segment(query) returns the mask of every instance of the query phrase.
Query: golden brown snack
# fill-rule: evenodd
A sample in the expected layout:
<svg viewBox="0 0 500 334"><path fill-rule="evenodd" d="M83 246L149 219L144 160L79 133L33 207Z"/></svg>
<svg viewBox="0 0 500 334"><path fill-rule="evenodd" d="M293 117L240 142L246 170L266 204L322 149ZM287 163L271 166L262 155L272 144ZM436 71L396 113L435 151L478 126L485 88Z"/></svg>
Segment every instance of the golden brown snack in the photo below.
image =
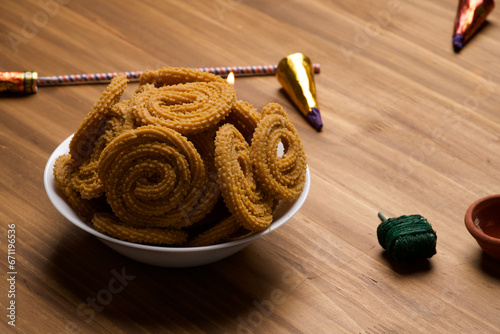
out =
<svg viewBox="0 0 500 334"><path fill-rule="evenodd" d="M82 198L89 199L95 198L103 195L104 191L103 185L99 178L97 174L97 168L98 162L94 160L93 162L80 165L77 170L70 175L71 183L72 188L80 193Z"/></svg>
<svg viewBox="0 0 500 334"><path fill-rule="evenodd" d="M206 231L200 234L188 242L185 246L192 247L196 247L212 245L220 243L228 240L230 236L241 228L241 226L233 215L225 219L224 219Z"/></svg>
<svg viewBox="0 0 500 334"><path fill-rule="evenodd" d="M205 165L206 181L205 185L200 189L198 190L199 198L196 204L190 212L184 218L189 220L192 223L197 222L211 212L215 205L218 201L220 196L220 191L217 182L217 173L214 160L215 143L214 143L216 131L215 127L206 131L187 137L194 145L196 149L201 156Z"/></svg>
<svg viewBox="0 0 500 334"><path fill-rule="evenodd" d="M188 232L191 239L202 233L222 220L230 216L231 214L227 208L221 195L217 202L211 211L204 217L198 221L182 229Z"/></svg>
<svg viewBox="0 0 500 334"><path fill-rule="evenodd" d="M135 104L134 109L134 115L137 123L144 125L158 125L167 127L175 130L184 135L193 134L204 131L219 123L230 111L235 99L235 92L233 86L224 81L212 81L210 82L193 82L145 90L141 93L136 95L134 99Z"/></svg>
<svg viewBox="0 0 500 334"><path fill-rule="evenodd" d="M116 104L112 108L112 113L116 115L113 119L113 130L115 133L117 135L125 131L130 130L137 127L133 113L134 103L133 97L128 100L122 101Z"/></svg>
<svg viewBox="0 0 500 334"><path fill-rule="evenodd" d="M164 68L157 70L152 70L143 72L140 78L140 85L152 84L158 87L182 84L190 82L207 82L216 81L220 82L227 81L218 76L210 73L188 68L168 67L170 68Z"/></svg>
<svg viewBox="0 0 500 334"><path fill-rule="evenodd" d="M125 115L117 115L103 121L101 129L104 131L96 138L91 154L83 159L80 163L77 170L71 174L71 182L74 189L79 192L83 199L90 199L102 196L104 193L104 188L102 183L97 174L97 168L101 154L104 149L116 136L125 131L133 128L127 122ZM113 107L117 106L116 103Z"/></svg>
<svg viewBox="0 0 500 334"><path fill-rule="evenodd" d="M249 146L240 132L231 124L225 124L218 129L215 142L215 163L218 173L218 181L221 192L225 202L229 210L236 218L242 226L251 231L261 231L269 227L272 221L272 199L267 197L258 187L255 181L251 163Z"/></svg>
<svg viewBox="0 0 500 334"><path fill-rule="evenodd" d="M124 120L123 116L117 116L106 120L102 127L103 132L100 136L96 138L93 149L90 155L84 158L80 163L76 171L71 174L71 183L74 189L79 192L83 199L90 199L102 196L104 192L103 185L97 174L97 168L100 155L105 147L120 133L124 130Z"/></svg>
<svg viewBox="0 0 500 334"><path fill-rule="evenodd" d="M105 132L106 122L109 117L113 105L119 101L127 85L127 78L125 74L120 74L114 77L101 96L91 109L75 133L70 143L70 153L73 159L78 163L79 163L86 157L92 154L95 144L95 143L100 135Z"/></svg>
<svg viewBox="0 0 500 334"><path fill-rule="evenodd" d="M252 139L251 152L251 158L257 178L267 192L274 195L277 199L292 200L298 197L302 191L305 181L306 171L307 165L306 158L300 138L295 128L289 119L283 107L278 104L271 103L264 107L261 114L261 119L256 129ZM284 148L284 153L281 157L277 155L278 146L281 141Z"/></svg>
<svg viewBox="0 0 500 334"><path fill-rule="evenodd" d="M73 161L70 154L65 154L57 158L54 164L53 173L56 186L64 195L75 212L86 221L89 221L96 211L96 209L102 209L103 204L101 199L96 199L90 200L82 198L81 194L73 188L71 175L74 173L75 167L73 167Z"/></svg>
<svg viewBox="0 0 500 334"><path fill-rule="evenodd" d="M262 117L249 102L237 100L233 86L223 79L210 73L180 68L166 68L156 71L146 71L141 78L141 84L129 100L118 102L126 87L127 79L121 75L115 77L80 125L70 144L70 154L61 156L54 165L54 176L56 184L76 212L89 223L93 219L96 230L126 241L162 245L185 245L189 238L191 247L238 239L266 229L272 222L272 214L279 200L292 200L301 193L305 179L306 160L298 134L281 106L271 103L262 110ZM286 152L281 158L276 155L277 144L281 142Z"/></svg>
<svg viewBox="0 0 500 334"><path fill-rule="evenodd" d="M102 233L121 240L137 243L156 245L162 245L179 246L186 243L188 236L186 232L180 230L156 228L137 228L121 224L117 218L113 214L105 213L96 213L92 219L92 224L96 230Z"/></svg>
<svg viewBox="0 0 500 334"><path fill-rule="evenodd" d="M121 221L132 226L163 227L172 227L179 228L191 223L187 217L199 200L199 189L202 189L206 181L205 167L203 161L191 142L174 130L158 126L147 126L124 132L113 140L102 152L98 168L98 175L104 185L107 199L115 214Z"/></svg>
<svg viewBox="0 0 500 334"><path fill-rule="evenodd" d="M228 123L233 124L244 137L249 144L251 143L251 139L258 123L261 117L259 112L250 103L240 100L234 101L234 103L230 113L225 118L222 123Z"/></svg>

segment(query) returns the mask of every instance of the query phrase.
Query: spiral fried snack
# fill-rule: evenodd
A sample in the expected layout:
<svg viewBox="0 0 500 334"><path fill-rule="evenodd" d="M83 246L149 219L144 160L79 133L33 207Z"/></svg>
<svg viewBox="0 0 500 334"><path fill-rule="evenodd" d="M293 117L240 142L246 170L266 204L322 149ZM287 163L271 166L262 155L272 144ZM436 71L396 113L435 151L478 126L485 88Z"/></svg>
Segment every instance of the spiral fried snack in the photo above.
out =
<svg viewBox="0 0 500 334"><path fill-rule="evenodd" d="M258 188L254 178L250 156L250 151L249 146L242 134L231 124L225 124L218 129L215 141L215 163L218 173L218 181L221 192L229 211L233 214L243 227L254 232L261 231L269 227L272 221L272 206L273 200L269 198Z"/></svg>
<svg viewBox="0 0 500 334"><path fill-rule="evenodd" d="M155 228L137 228L120 224L114 215L107 213L96 213L92 219L92 224L96 230L102 233L121 240L137 243L156 245L166 245L179 246L186 243L188 236L186 232L179 230Z"/></svg>
<svg viewBox="0 0 500 334"><path fill-rule="evenodd" d="M200 234L188 242L186 246L191 247L207 246L223 242L227 240L232 234L239 230L241 226L233 215L229 217L224 219L208 230Z"/></svg>
<svg viewBox="0 0 500 334"><path fill-rule="evenodd" d="M77 170L71 174L71 182L74 189L77 190L84 199L90 199L102 196L104 192L103 184L98 176L97 171L98 162L102 151L119 133L123 132L124 122L123 116L116 116L105 121L102 127L104 131L96 140L91 154L83 159L80 163Z"/></svg>
<svg viewBox="0 0 500 334"><path fill-rule="evenodd" d="M73 188L71 175L75 173L72 165L73 161L70 154L65 154L57 158L53 168L54 179L56 186L63 194L67 199L70 205L80 217L87 221L89 221L96 211L103 206L102 201L96 199L90 200L82 198L81 194Z"/></svg>
<svg viewBox="0 0 500 334"><path fill-rule="evenodd" d="M200 155L204 163L206 176L206 182L203 188L199 190L199 198L192 210L188 213L186 217L190 222L194 223L205 217L212 210L219 199L220 195L220 191L217 182L217 173L214 161L215 140L216 128L212 128L202 133L196 134L189 137L189 140L194 144L195 148Z"/></svg>
<svg viewBox="0 0 500 334"><path fill-rule="evenodd" d="M117 122L122 122L123 116L116 114L113 108L116 102L119 100L125 89L127 84L127 79L125 75L118 75L112 81L102 94L99 100L95 103L75 134L70 143L70 153L72 160L72 164L80 168L72 173L70 177L73 188L78 191L83 199L90 199L100 197L103 193L103 187L97 175L96 169L98 160L101 152L105 146L115 134Z"/></svg>
<svg viewBox="0 0 500 334"><path fill-rule="evenodd" d="M74 135L70 143L70 153L73 159L79 164L82 160L82 159L90 155L93 151L97 139L105 130L104 128L107 120L110 116L110 112L113 105L118 102L127 86L127 78L125 74L120 74L115 76L102 94L98 101L94 105L83 121Z"/></svg>
<svg viewBox="0 0 500 334"><path fill-rule="evenodd" d="M59 157L54 165L54 176L56 185L76 212L97 230L118 239L146 244L180 246L200 246L240 239L268 228L273 218L273 212L279 200L293 200L300 194L305 182L306 160L298 134L280 105L270 104L264 107L261 114L248 102L237 100L233 86L223 79L210 73L182 68L165 68L157 71L147 71L141 77L140 86L128 100L118 102L125 89L127 81L124 75L115 77L85 118L70 143L70 153ZM284 148L284 155L278 157L277 148L280 142Z"/></svg>
<svg viewBox="0 0 500 334"><path fill-rule="evenodd" d="M147 89L143 92L135 97L135 104L134 115L137 121L143 125L158 125L167 127L175 130L184 135L197 133L206 130L215 125L229 113L235 99L235 92L233 86L223 80L222 81L200 82L191 82L152 89Z"/></svg>
<svg viewBox="0 0 500 334"><path fill-rule="evenodd" d="M157 87L167 86L187 83L190 82L209 82L214 81L223 82L227 81L218 76L214 75L214 74L193 69L185 68L169 67L171 68L164 68L157 70L146 71L141 74L140 81L140 85L151 84Z"/></svg>
<svg viewBox="0 0 500 334"><path fill-rule="evenodd" d="M206 181L205 167L203 161L191 142L174 130L158 126L147 126L124 132L113 140L103 151L99 160L98 173L99 177L104 184L107 200L116 216L124 223L136 227L171 227L178 228L191 224L187 217L199 200L199 189L203 189Z"/></svg>
<svg viewBox="0 0 500 334"><path fill-rule="evenodd" d="M302 191L305 181L306 171L307 165L306 158L300 138L295 128L289 119L283 107L278 104L271 103L264 107L261 114L261 119L256 129L252 139L251 152L251 157L255 171L259 182L265 190L279 199L288 200L292 200L298 197ZM284 153L281 157L277 155L278 146L281 141L284 148Z"/></svg>
<svg viewBox="0 0 500 334"><path fill-rule="evenodd" d="M234 102L233 107L227 117L223 121L223 123L229 123L234 125L238 130L242 134L249 144L251 143L251 139L258 123L261 117L259 112L249 103L245 101L238 100Z"/></svg>

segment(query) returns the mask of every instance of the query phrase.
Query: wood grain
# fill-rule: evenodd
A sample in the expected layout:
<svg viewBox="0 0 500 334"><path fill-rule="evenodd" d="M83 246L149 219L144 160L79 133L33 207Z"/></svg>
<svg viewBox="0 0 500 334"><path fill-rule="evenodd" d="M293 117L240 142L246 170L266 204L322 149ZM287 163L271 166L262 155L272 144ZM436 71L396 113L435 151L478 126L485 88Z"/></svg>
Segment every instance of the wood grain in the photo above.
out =
<svg viewBox="0 0 500 334"><path fill-rule="evenodd" d="M322 67L315 80L325 129L319 134L309 125L283 93L275 77L239 78L235 86L238 96L260 108L272 101L286 107L303 140L312 177L311 193L301 211L283 227L227 259L201 268L175 269L151 267L123 257L66 221L53 207L45 194L42 176L47 159L60 142L74 132L105 86L97 85L40 88L38 93L27 97L0 97L0 202L1 260L0 303L3 310L1 332L44 333L495 333L500 330L500 266L483 254L462 223L465 210L475 199L500 192L500 142L499 85L500 62L499 15L495 10L480 33L458 54L453 53L450 39L458 1L361 0L343 1L246 1L242 0L184 1L6 0L0 13L1 48L0 71L32 70L47 75L155 69L164 66L198 67L273 64L292 52L303 52ZM438 234L437 254L427 262L405 267L391 262L377 242L378 210L391 217L418 212L429 220ZM16 327L8 326L7 233L9 224L16 224ZM119 292L110 294L110 283L118 274L128 278ZM106 302L95 309L87 305L97 297Z"/></svg>

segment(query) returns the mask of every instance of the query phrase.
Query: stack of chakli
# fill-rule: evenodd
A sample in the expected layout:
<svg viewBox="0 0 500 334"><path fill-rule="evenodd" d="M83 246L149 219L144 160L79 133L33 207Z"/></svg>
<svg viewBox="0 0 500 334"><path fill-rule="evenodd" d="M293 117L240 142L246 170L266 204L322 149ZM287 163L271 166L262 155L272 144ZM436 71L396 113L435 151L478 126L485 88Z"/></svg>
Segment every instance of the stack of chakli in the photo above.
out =
<svg viewBox="0 0 500 334"><path fill-rule="evenodd" d="M280 105L273 103L267 105L259 112L249 102L238 100L233 86L221 77L205 72L183 68L165 68L155 71L147 71L142 74L139 87L128 100L119 101L127 86L126 75L117 75L111 82L91 109L72 138L68 153L59 157L54 166L54 178L57 187L75 211L98 231L122 240L144 244L194 247L215 244L238 238L267 229L273 221L273 212L280 201L293 201L300 195L304 186L307 164L302 144L295 128ZM277 154L277 149L281 144L284 154Z"/></svg>

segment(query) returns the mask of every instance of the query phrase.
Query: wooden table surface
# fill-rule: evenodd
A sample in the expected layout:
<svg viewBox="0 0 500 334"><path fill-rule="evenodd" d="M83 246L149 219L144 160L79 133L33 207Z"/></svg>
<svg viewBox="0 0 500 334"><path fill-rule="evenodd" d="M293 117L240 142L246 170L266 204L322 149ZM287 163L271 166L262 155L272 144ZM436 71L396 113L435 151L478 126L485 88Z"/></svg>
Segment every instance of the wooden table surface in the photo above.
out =
<svg viewBox="0 0 500 334"><path fill-rule="evenodd" d="M458 54L453 53L451 39L458 1L364 0L265 1L223 0L198 1L149 1L6 0L0 7L0 71L36 70L40 76L97 72L139 71L167 66L200 67L275 64L288 54L301 51L322 67L315 79L324 128L319 134L310 126L284 94L274 76L237 78L235 86L238 97L260 108L271 101L284 105L303 140L311 174L311 192L300 212L284 226L223 261L200 267L180 269L153 267L126 258L70 223L54 208L45 193L42 176L47 159L60 142L74 132L106 85L43 87L31 96L0 98L0 238L2 278L0 282L1 332L44 333L495 333L500 331L500 265L484 255L463 224L466 208L478 198L500 192L500 59L500 11L493 11L485 28ZM403 267L391 261L377 241L378 210L390 217L419 213L430 221L438 236L437 254L426 262ZM15 224L15 280L9 281L7 257L8 229ZM15 327L8 324L11 300L15 302ZM130 95L137 85L132 83L126 93Z"/></svg>

